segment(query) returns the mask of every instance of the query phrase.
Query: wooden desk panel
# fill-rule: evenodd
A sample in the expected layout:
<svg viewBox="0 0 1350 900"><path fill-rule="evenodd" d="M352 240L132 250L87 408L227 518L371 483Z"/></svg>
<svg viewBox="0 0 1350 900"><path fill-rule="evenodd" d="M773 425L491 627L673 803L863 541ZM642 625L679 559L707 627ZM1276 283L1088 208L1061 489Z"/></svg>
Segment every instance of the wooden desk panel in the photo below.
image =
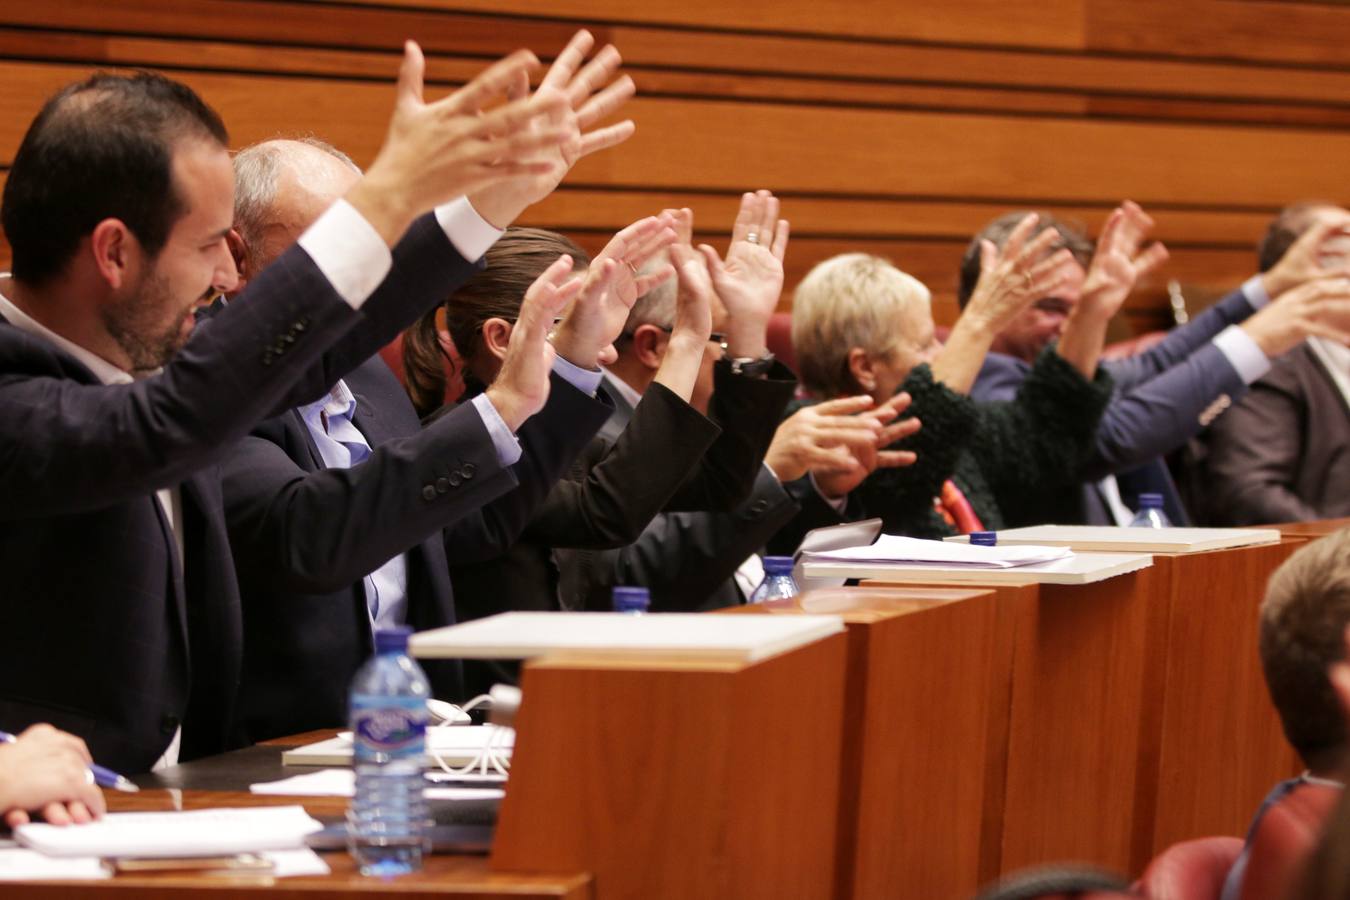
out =
<svg viewBox="0 0 1350 900"><path fill-rule="evenodd" d="M1322 520L1305 522L1283 523L1272 526L1278 528L1285 537L1301 537L1314 538L1331 534L1337 531L1350 527L1350 517Z"/></svg>
<svg viewBox="0 0 1350 900"><path fill-rule="evenodd" d="M1153 849L1157 852L1180 840L1213 835L1243 835L1255 810L1274 783L1303 769L1284 736L1266 688L1258 654L1259 610L1270 573L1304 542L1287 539L1280 544L1178 556L1155 556L1155 565L1168 579L1172 608L1166 655L1166 688L1159 762L1157 812Z"/></svg>
<svg viewBox="0 0 1350 900"><path fill-rule="evenodd" d="M660 667L578 660L527 664L509 792L502 806L490 864L496 871L592 871L599 898L764 898L829 896L834 875L847 637L837 635L756 664L675 663Z"/></svg>

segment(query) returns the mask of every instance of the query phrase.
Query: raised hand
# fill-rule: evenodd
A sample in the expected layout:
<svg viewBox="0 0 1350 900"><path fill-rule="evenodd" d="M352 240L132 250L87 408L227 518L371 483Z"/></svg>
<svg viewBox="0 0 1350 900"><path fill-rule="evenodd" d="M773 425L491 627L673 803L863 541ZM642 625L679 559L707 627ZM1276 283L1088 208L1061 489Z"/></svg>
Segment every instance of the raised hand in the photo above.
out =
<svg viewBox="0 0 1350 900"><path fill-rule="evenodd" d="M762 190L743 195L725 260L709 245L700 245L699 249L705 256L715 289L728 314L727 337L728 351L732 357L760 358L768 352L766 343L767 325L777 306L784 282L783 262L789 238L789 222L778 217L780 201L769 192Z"/></svg>
<svg viewBox="0 0 1350 900"><path fill-rule="evenodd" d="M88 822L104 814L105 804L101 790L94 784L88 768L91 758L84 741L44 724L31 726L12 743L0 744L0 809L4 814L4 822L12 827L29 822L29 811L39 811L48 823L58 825Z"/></svg>
<svg viewBox="0 0 1350 900"><path fill-rule="evenodd" d="M555 103L560 96L565 102L549 116L540 116L533 120L531 127L540 130L561 127L572 129L573 138L545 148L534 158L548 167L491 185L470 197L471 204L489 222L504 229L527 207L547 197L581 158L626 141L635 131L634 122L627 120L601 127L595 126L620 108L635 92L634 82L626 75L612 81L621 63L620 53L608 44L583 66L586 55L594 45L594 37L584 30L575 34L547 72L533 98L529 98L529 83L525 73L516 76L508 95L514 99L529 99L530 104Z"/></svg>
<svg viewBox="0 0 1350 900"><path fill-rule="evenodd" d="M700 347L709 340L712 328L712 313L714 290L704 258L685 243L676 242L669 246L668 251L678 282L676 313L672 329L672 338L686 336Z"/></svg>
<svg viewBox="0 0 1350 900"><path fill-rule="evenodd" d="M485 112L487 105L515 90L539 62L531 52L521 50L497 62L458 91L430 104L423 99L424 58L418 44L408 41L400 71L395 106L386 139L369 171L346 196L390 246L395 243L415 216L451 199L514 178L545 175L554 168L547 155L577 138L576 124L566 120L567 98L555 90L533 98L517 100Z"/></svg>
<svg viewBox="0 0 1350 900"><path fill-rule="evenodd" d="M619 232L593 260L580 293L567 316L556 331L553 343L559 355L571 363L583 368L594 369L601 363L602 352L610 362L613 358L612 343L621 332L635 300L674 274L670 265L660 265L644 275L641 271L644 265L676 240L671 218L664 215L642 219Z"/></svg>
<svg viewBox="0 0 1350 900"><path fill-rule="evenodd" d="M1350 262L1344 254L1343 246L1350 234L1350 216L1343 211L1334 211L1330 208L1301 235L1272 268L1261 276L1264 287L1272 299L1293 288L1310 281L1330 277L1350 277Z"/></svg>
<svg viewBox="0 0 1350 900"><path fill-rule="evenodd" d="M1350 278L1335 277L1315 279L1285 291L1269 304L1240 325L1270 359L1293 349L1307 337L1315 336L1350 345Z"/></svg>
<svg viewBox="0 0 1350 900"><path fill-rule="evenodd" d="M877 468L910 465L916 460L913 452L882 449L919 429L918 419L895 420L909 402L908 394L901 394L891 401L874 407L872 398L867 396L841 398L801 409L785 420L776 431L764 461L782 481L796 480L810 471L822 493L831 498L844 497Z"/></svg>
<svg viewBox="0 0 1350 900"><path fill-rule="evenodd" d="M556 350L547 340L555 317L580 292L583 282L580 277L571 277L573 259L564 254L543 272L526 292L517 321L512 329L502 367L486 394L505 423L514 432L531 416L543 408L549 394L549 375Z"/></svg>
<svg viewBox="0 0 1350 900"><path fill-rule="evenodd" d="M1037 299L1052 295L1072 278L1074 261L1071 252L1064 248L1052 253L1051 248L1059 239L1058 231L1048 227L1033 239L1028 240L1040 218L1032 212L1023 218L1011 233L1001 250L988 240L981 243L981 275L961 318L995 335L1007 327L1016 315Z"/></svg>
<svg viewBox="0 0 1350 900"><path fill-rule="evenodd" d="M1158 241L1141 250L1141 246L1155 222L1134 202L1125 200L1108 218L1098 239L1097 246L1083 285L1079 304L1084 310L1108 319L1115 315L1140 278L1166 261L1169 252Z"/></svg>

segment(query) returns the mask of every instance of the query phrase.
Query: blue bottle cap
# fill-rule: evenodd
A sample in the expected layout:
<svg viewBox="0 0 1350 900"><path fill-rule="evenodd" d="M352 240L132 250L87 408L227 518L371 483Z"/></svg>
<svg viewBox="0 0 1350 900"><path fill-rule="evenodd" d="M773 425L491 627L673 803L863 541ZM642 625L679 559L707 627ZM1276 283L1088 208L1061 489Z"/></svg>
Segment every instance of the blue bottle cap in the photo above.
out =
<svg viewBox="0 0 1350 900"><path fill-rule="evenodd" d="M650 605L650 593L647 588L635 586L619 586L613 588L612 597L614 611L621 612L646 611Z"/></svg>
<svg viewBox="0 0 1350 900"><path fill-rule="evenodd" d="M406 653L412 630L409 626L397 626L389 628L376 630L374 634L375 650L377 654L398 653Z"/></svg>
<svg viewBox="0 0 1350 900"><path fill-rule="evenodd" d="M969 533L969 541L971 545L988 546L995 546L997 542L996 532L992 531L978 531Z"/></svg>
<svg viewBox="0 0 1350 900"><path fill-rule="evenodd" d="M794 558L785 556L765 556L762 560L765 571L767 575L790 575L794 567Z"/></svg>
<svg viewBox="0 0 1350 900"><path fill-rule="evenodd" d="M1142 493L1138 495L1140 507L1144 509L1162 509L1164 504L1163 494L1159 493Z"/></svg>

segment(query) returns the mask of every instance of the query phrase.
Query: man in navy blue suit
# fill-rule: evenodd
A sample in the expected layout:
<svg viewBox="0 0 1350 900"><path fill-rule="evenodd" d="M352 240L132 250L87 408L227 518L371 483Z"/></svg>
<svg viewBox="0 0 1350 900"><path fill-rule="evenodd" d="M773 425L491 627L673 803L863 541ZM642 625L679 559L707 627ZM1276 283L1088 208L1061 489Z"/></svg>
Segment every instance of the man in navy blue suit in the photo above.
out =
<svg viewBox="0 0 1350 900"><path fill-rule="evenodd" d="M1162 456L1183 444L1245 393L1248 386L1270 369L1271 361L1300 343L1316 320L1345 288L1327 276L1341 274L1324 266L1323 247L1350 231L1350 215L1327 218L1290 248L1278 264L1261 273L1144 352L1124 360L1104 362L1117 387L1098 427L1094 454L1082 471L1083 485L1077 496L1066 496L1055 519L1060 523L1129 524L1141 493L1162 493L1172 524L1183 525L1189 521ZM1038 354L1057 336L1073 313L1077 299L1089 281L1108 283L1116 290L1130 292L1138 279L1167 258L1160 244L1143 248L1143 238L1152 221L1141 213L1105 227L1096 248L1078 228L1042 212L1036 231L1054 228L1077 262L1077 275L1052 297L1040 298L999 335L978 376L970 396L983 402L1014 398ZM996 219L975 236L963 257L958 298L963 307L979 277L981 243L1002 244L1025 212L1013 212ZM1040 524L1025 520L1012 509L1008 515L1017 525Z"/></svg>
<svg viewBox="0 0 1350 900"><path fill-rule="evenodd" d="M99 762L131 773L224 749L239 684L242 624L220 493L219 464L257 421L314 399L475 270L455 247L455 208L439 216L461 196L553 170L536 156L576 139L575 116L555 90L482 111L504 94L518 95L537 61L525 50L506 58L448 98L423 102L421 50L407 44L389 136L368 173L307 229L297 244L248 285L247 298L194 328L194 313L216 293L235 287L236 270L225 240L233 220L233 176L222 121L189 88L158 75L96 75L59 93L39 112L14 158L0 212L13 252L13 276L0 285L0 566L0 722L11 732L44 720L83 738ZM543 404L548 382L542 377L501 416L522 421Z"/></svg>

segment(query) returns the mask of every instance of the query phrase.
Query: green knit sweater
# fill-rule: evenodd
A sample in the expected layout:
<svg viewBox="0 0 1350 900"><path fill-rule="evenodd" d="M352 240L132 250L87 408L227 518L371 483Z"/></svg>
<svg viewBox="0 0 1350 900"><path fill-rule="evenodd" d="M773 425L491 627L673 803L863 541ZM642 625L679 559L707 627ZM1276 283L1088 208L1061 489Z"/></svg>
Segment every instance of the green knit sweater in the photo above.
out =
<svg viewBox="0 0 1350 900"><path fill-rule="evenodd" d="M1101 368L1091 384L1051 348L1042 353L1013 402L978 403L934 381L927 363L914 368L900 388L914 398L908 413L921 419L922 429L893 448L915 450L918 460L910 467L877 470L853 493L864 517L882 517L884 532L936 539L956 533L934 509L933 500L948 477L959 487L986 528L996 530L1005 527L1005 510L1015 510L1022 521L1043 521L1036 511L1052 509L1057 494L1077 488L1076 472L1091 451L1096 427L1111 394L1111 379Z"/></svg>

